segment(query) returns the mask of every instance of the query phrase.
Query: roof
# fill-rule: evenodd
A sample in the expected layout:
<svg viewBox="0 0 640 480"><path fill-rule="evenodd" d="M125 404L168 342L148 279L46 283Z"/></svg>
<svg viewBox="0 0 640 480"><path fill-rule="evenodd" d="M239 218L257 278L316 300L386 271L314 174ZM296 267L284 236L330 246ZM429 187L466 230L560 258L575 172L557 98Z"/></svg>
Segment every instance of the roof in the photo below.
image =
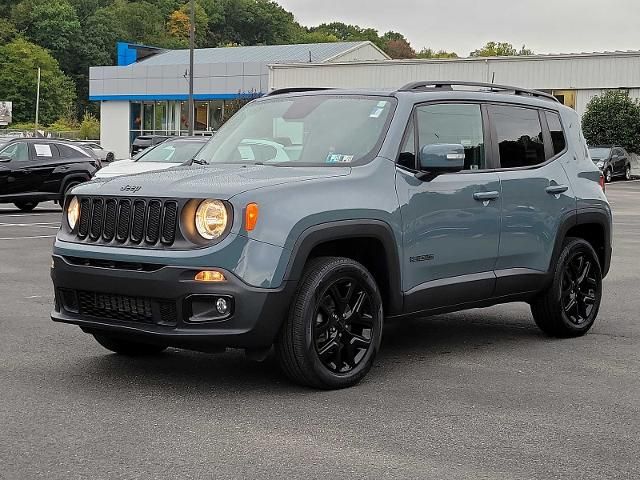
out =
<svg viewBox="0 0 640 480"><path fill-rule="evenodd" d="M194 53L194 63L201 64L245 62L278 63L289 62L287 63L306 62L322 63L347 52L372 43L367 41L359 42L343 42L285 45L231 47L196 49ZM140 61L139 64L149 65L166 65L185 64L189 63L189 49L183 50L169 50Z"/></svg>

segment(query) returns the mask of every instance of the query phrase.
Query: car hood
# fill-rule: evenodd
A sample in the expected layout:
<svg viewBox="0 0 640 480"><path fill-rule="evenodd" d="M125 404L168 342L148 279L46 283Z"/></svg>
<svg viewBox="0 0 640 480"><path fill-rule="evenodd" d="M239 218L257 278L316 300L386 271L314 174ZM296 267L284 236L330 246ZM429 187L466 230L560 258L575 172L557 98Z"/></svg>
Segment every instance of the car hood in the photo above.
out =
<svg viewBox="0 0 640 480"><path fill-rule="evenodd" d="M82 184L74 189L74 194L83 195L158 197L191 198L215 198L226 200L235 195L251 190L294 182L349 175L351 167L292 167L261 165L236 165L196 166L176 167L170 170L150 172L136 175L129 175L112 178L101 178Z"/></svg>
<svg viewBox="0 0 640 480"><path fill-rule="evenodd" d="M120 160L109 164L98 171L95 176L97 178L105 178L149 172L152 171L163 170L181 165L180 163L145 162L129 160Z"/></svg>

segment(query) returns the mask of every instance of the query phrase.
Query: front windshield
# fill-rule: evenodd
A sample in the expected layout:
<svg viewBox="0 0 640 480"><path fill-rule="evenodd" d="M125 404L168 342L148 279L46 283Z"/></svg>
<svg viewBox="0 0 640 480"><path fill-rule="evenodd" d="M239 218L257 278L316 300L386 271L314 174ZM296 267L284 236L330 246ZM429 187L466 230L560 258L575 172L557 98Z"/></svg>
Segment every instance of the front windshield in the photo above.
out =
<svg viewBox="0 0 640 480"><path fill-rule="evenodd" d="M388 97L309 95L254 102L244 107L223 126L197 156L198 160L209 163L235 163L248 164L267 163L293 165L308 165L351 164L370 156L378 148L396 103L395 99Z"/></svg>
<svg viewBox="0 0 640 480"><path fill-rule="evenodd" d="M176 163L184 163L193 159L197 152L201 149L204 144L202 141L195 141L182 140L178 141L170 141L162 143L152 148L146 149L134 157L134 160L138 162Z"/></svg>
<svg viewBox="0 0 640 480"><path fill-rule="evenodd" d="M609 155L611 150L610 148L601 148L598 147L594 148L589 148L590 155L592 159L603 159L608 158Z"/></svg>

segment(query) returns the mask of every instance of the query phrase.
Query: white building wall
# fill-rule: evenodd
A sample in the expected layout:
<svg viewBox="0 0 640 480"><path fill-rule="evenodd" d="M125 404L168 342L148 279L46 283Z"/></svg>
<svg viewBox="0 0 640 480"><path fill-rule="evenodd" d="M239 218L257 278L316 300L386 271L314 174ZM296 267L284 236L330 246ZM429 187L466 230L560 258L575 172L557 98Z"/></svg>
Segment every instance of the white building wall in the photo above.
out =
<svg viewBox="0 0 640 480"><path fill-rule="evenodd" d="M107 150L113 151L117 159L129 158L129 145L130 105L129 101L101 101L101 114L100 131L101 145Z"/></svg>
<svg viewBox="0 0 640 480"><path fill-rule="evenodd" d="M270 85L275 88L310 86L357 88L397 88L410 81L425 80L452 80L492 82L530 88L550 90L573 89L597 89L640 88L640 52L631 53L551 56L513 57L447 60L404 60L349 63L270 65Z"/></svg>
<svg viewBox="0 0 640 480"><path fill-rule="evenodd" d="M344 62L365 61L388 60L390 57L371 43L367 43L352 49L344 53L330 59L326 62Z"/></svg>

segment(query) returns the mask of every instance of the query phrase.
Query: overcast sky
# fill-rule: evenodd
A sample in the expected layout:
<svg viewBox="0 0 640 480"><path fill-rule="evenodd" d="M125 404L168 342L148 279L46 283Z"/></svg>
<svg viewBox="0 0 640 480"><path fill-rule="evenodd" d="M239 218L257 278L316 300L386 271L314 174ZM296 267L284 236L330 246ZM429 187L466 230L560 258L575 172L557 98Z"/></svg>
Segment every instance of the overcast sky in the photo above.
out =
<svg viewBox="0 0 640 480"><path fill-rule="evenodd" d="M518 48L524 44L538 53L564 53L621 50L640 50L640 0L406 0L277 0L283 7L292 12L301 24L311 26L325 22L336 21L376 28L381 33L391 30L403 33L416 50L426 47L454 51L462 56L492 40L509 42Z"/></svg>

